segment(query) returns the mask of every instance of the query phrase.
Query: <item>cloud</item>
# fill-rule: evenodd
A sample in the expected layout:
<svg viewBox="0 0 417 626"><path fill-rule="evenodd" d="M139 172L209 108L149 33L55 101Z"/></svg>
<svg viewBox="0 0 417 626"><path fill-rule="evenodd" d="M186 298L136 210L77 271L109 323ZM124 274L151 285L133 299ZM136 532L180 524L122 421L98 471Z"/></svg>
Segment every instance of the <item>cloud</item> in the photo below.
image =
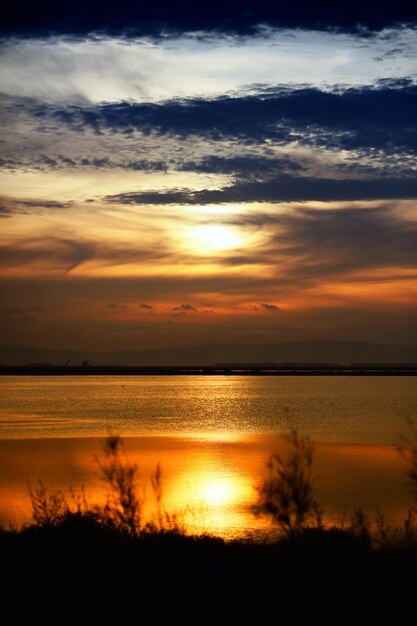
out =
<svg viewBox="0 0 417 626"><path fill-rule="evenodd" d="M106 307L113 310L125 309L128 308L124 305L121 305L117 303L112 303L114 302L106 304Z"/></svg>
<svg viewBox="0 0 417 626"><path fill-rule="evenodd" d="M5 324L18 324L22 323L33 322L37 320L34 316L22 314L23 315L13 314L7 314L7 315L3 317L1 321Z"/></svg>
<svg viewBox="0 0 417 626"><path fill-rule="evenodd" d="M280 308L274 304L262 303L261 306L266 310L270 312L279 312L280 310Z"/></svg>
<svg viewBox="0 0 417 626"><path fill-rule="evenodd" d="M292 3L276 3L268 1L241 0L238 4L218 0L202 5L189 0L174 2L170 0L160 0L156 3L142 3L124 2L115 9L112 0L91 0L87 3L81 0L73 0L70 5L59 3L53 4L48 0L22 0L17 4L11 0L6 0L0 32L34 36L56 33L62 33L80 36L95 32L135 37L139 35L158 36L181 32L220 32L248 36L266 26L285 28L303 28L321 30L336 30L365 34L394 24L416 22L417 12L413 5L405 0L394 2L352 2L347 5L339 5L329 0L312 5L309 0L298 0Z"/></svg>
<svg viewBox="0 0 417 626"><path fill-rule="evenodd" d="M2 321L7 324L18 324L22 323L33 322L37 320L33 315L26 313L24 308L16 307L8 307L4 309L4 314ZM31 311L39 312L43 312L46 310L42 307L35 306L30 308Z"/></svg>
<svg viewBox="0 0 417 626"><path fill-rule="evenodd" d="M31 208L43 208L54 209L69 208L72 204L72 202L61 202L53 200L48 200L37 199L33 200L16 200L18 201L8 200L11 205L26 207Z"/></svg>
<svg viewBox="0 0 417 626"><path fill-rule="evenodd" d="M181 189L139 192L130 192L107 196L103 199L110 203L133 204L153 204L157 205L176 204L194 205L209 204L267 202L334 201L374 200L391 199L410 199L417 198L417 179L411 177L360 179L313 178L305 176L298 176L282 175L273 180L258 182L239 182L233 185L217 190L203 190L195 191Z"/></svg>
<svg viewBox="0 0 417 626"><path fill-rule="evenodd" d="M139 305L139 309L140 308L148 310L152 310L153 309L152 305L146 304L147 303L143 303Z"/></svg>
<svg viewBox="0 0 417 626"><path fill-rule="evenodd" d="M33 267L38 263L51 265L55 271L59 271L67 273L84 262L92 258L94 248L94 244L86 242L81 242L70 238L45 236L47 237L33 238L10 244L5 244L0 247L0 257L3 261L4 268L17 267L29 264Z"/></svg>
<svg viewBox="0 0 417 626"><path fill-rule="evenodd" d="M167 170L167 164L161 161L143 160L145 159L119 161L113 160L107 157L99 158L90 158L86 157L80 158L69 158L62 155L51 157L45 155L41 155L28 163L14 162L13 167L31 166L31 168L60 170L61 169L80 169L84 168L93 169L103 169L108 170L121 169L129 171L164 172ZM11 168L10 162L7 169ZM63 206L69 206L66 202Z"/></svg>
<svg viewBox="0 0 417 626"><path fill-rule="evenodd" d="M417 149L417 135L414 112L417 106L417 86L409 80L403 79L395 81L384 81L375 86L359 87L329 91L325 91L315 88L275 88L253 95L233 97L225 96L211 100L195 99L154 104L127 103L105 104L94 107L68 107L64 109L38 105L37 110L38 118L51 117L75 131L82 132L87 127L97 133L110 132L131 133L140 130L143 134L151 133L170 134L183 139L195 135L216 141L232 138L247 142L263 142L270 140L280 144L296 141L308 144L349 149L368 148L372 147L391 151L395 149Z"/></svg>
<svg viewBox="0 0 417 626"><path fill-rule="evenodd" d="M174 307L176 313L198 312L211 307L207 304L192 306L196 293L209 295L206 302L213 302L213 294L250 297L249 302L271 303L285 300L287 294L330 279L354 281L368 280L369 272L384 270L378 281L406 281L411 279L417 260L417 221L410 218L412 207L410 202L391 202L353 205L330 205L318 209L304 205L256 207L242 213L224 213L215 217L221 226L231 227L243 237L255 235L250 245L209 259L216 269L208 274L203 270L208 258L179 248L175 242L167 241L162 245L121 245L115 241L70 238L44 237L16 240L0 249L5 273L34 276L35 291L26 287L28 303L49 301L48 290L44 292L39 285L48 284L47 277L65 280L65 299L71 299L70 286L79 273L84 279L84 289L89 292L94 284L103 286L90 293L97 301L110 304L109 309L129 303L144 310L152 310L136 303L138 292L148 302L168 303L178 301L178 293L184 298L181 304ZM118 266L118 279L111 284L104 276L112 276L112 266ZM147 277L141 271L156 267L161 262L160 270ZM20 298L9 298L10 306L20 306ZM168 266L177 268L172 274L164 269ZM188 276L187 268L193 265L193 274Z"/></svg>
<svg viewBox="0 0 417 626"><path fill-rule="evenodd" d="M265 178L269 178L282 172L289 172L301 171L306 168L294 159L285 157L249 156L241 156L221 157L212 155L204 158L198 162L193 161L181 163L177 166L179 171L184 171L221 174L233 174L239 178L248 178L250 179L260 177Z"/></svg>
<svg viewBox="0 0 417 626"><path fill-rule="evenodd" d="M112 174L113 180L133 180L126 172L143 172L139 180L147 176L146 195L124 196L126 202L147 202L151 204L216 202L220 194L212 189L227 185L220 193L226 199L259 197L269 201L275 197L285 200L294 196L289 187L296 189L298 177L302 175L299 199L325 197L321 181L329 179L330 198L391 198L403 181L404 197L412 197L411 187L415 178L415 157L417 153L417 130L414 112L417 108L417 86L408 80L380 81L377 85L324 91L317 88L277 87L249 95L226 96L209 100L195 99L144 104L127 102L90 106L85 105L58 107L24 99L7 101L5 117L5 151L3 166L8 172L61 171L74 177L80 169L87 178L92 170ZM5 216L43 206L50 209L68 208L71 203L48 199L34 200L23 203L3 203L1 210ZM173 180L191 187L191 191L173 186ZM369 179L369 194L361 189ZM204 187L208 187L214 198L207 197ZM203 191L191 196L193 187ZM254 183L269 183L262 187L254 187ZM185 172L193 173L188 181ZM349 197L349 186L355 191ZM275 191L270 190L276 180Z"/></svg>
<svg viewBox="0 0 417 626"><path fill-rule="evenodd" d="M6 197L0 197L0 215L6 216L10 216L13 214L24 214L29 212L33 209L66 209L71 207L73 203L71 202L61 202L53 200L36 199L26 200L21 199L17 200Z"/></svg>
<svg viewBox="0 0 417 626"><path fill-rule="evenodd" d="M244 255L260 265L259 272L255 264L246 272L246 258L240 271L235 271L238 259L236 254L232 261L225 255L218 259L218 270L199 274L195 256L189 261L195 264L193 274L172 275L161 271L151 276L121 276L116 280L110 276L45 276L28 278L29 274L2 282L3 300L26 311L26 302L47 301L62 326L85 328L86 323L95 327L95 320L101 318L112 324L120 315L105 315L105 306L99 311L92 303L130 303L134 308L139 293L149 302L158 303L158 315L141 316L152 322L171 313L174 319L204 320L206 324L224 322L230 315L199 315L215 299L230 311L254 317L259 325L278 319L286 324L313 302L317 322L321 316L319 309L324 294L326 305L333 301L325 318L336 324L336 308L343 307L344 324L351 324L350 310L362 311L358 316L358 324L362 315L385 317L394 333L393 312L403 311L401 319L411 327L413 318L410 304L416 279L417 222L405 217L410 203L404 203L397 206L380 205L376 207L335 207L317 210L307 206L271 208L266 212L252 211L245 215L231 215L223 222L244 230L256 226L264 234L260 244L244 250ZM261 316L251 308L253 303L284 303L280 313ZM298 318L300 329L312 320L313 312ZM189 303L196 311L181 309L179 304L173 312L171 302ZM123 321L120 326L121 337L126 335L128 329ZM229 328L235 328L236 320L233 316ZM295 305L289 314L286 303ZM267 311L259 304L258 309Z"/></svg>
<svg viewBox="0 0 417 626"><path fill-rule="evenodd" d="M0 246L0 258L5 270L13 268L24 268L29 272L34 272L37 268L43 273L51 272L55 274L67 275L84 264L93 260L103 267L133 263L137 264L146 261L154 263L158 261L168 261L175 256L175 250L169 249L164 242L156 244L142 245L139 249L137 245L128 246L119 244L105 239L100 241L85 238L75 235L57 236L46 235L42 237L22 238Z"/></svg>
<svg viewBox="0 0 417 626"><path fill-rule="evenodd" d="M25 313L25 310L21 308L17 307L9 307L4 309L5 314L9 316L16 317L23 317ZM29 310L36 312L42 312L40 313L46 312L46 308L39 306L32 306Z"/></svg>
<svg viewBox="0 0 417 626"><path fill-rule="evenodd" d="M146 38L130 39L105 35L72 39L58 34L43 39L7 38L2 41L2 63L0 67L0 89L3 101L8 96L30 98L40 102L80 105L127 102L134 103L159 103L188 98L214 98L225 94L246 95L261 90L266 91L276 85L300 85L323 86L326 92L330 85L363 85L375 83L381 76L397 79L415 75L415 58L417 49L416 28L398 27L361 40L356 35L296 29L292 31L273 30L261 31L253 37L241 38L218 32L209 37L181 36L151 42ZM392 59L388 53L396 50L396 56Z"/></svg>
<svg viewBox="0 0 417 626"><path fill-rule="evenodd" d="M280 268L279 275L290 283L293 279L300 288L302 282L315 281L320 282L330 276L336 276L338 281L355 272L356 277L348 280L368 280L368 272L372 270L385 269L379 280L407 280L412 276L406 272L402 278L398 268L409 268L413 271L417 262L417 221L405 218L387 204L376 207L361 207L331 208L320 210L304 207L282 214L253 214L230 219L230 223L236 226L257 226L270 231L270 239L256 255L258 263L273 265ZM233 264L237 263L239 258L233 257Z"/></svg>
<svg viewBox="0 0 417 626"><path fill-rule="evenodd" d="M185 312L197 312L197 309L193 306L190 304L182 304L180 305L175 307L174 306L172 310L174 311Z"/></svg>

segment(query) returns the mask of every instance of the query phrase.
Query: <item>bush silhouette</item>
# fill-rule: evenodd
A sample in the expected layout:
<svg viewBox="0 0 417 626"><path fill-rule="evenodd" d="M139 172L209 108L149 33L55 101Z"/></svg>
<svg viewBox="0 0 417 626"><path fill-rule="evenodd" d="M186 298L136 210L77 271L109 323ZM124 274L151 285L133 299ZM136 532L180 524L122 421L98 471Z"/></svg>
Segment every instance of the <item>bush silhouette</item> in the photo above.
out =
<svg viewBox="0 0 417 626"><path fill-rule="evenodd" d="M156 514L149 520L143 520L143 509L145 502L145 484L141 479L138 466L129 460L122 439L118 436L106 437L101 455L94 456L99 472L99 478L107 487L106 499L104 504L88 502L83 488L80 493L75 493L71 488L71 498L68 498L60 491L51 494L40 479L35 487L29 484L29 491L32 507L32 523L38 527L49 527L72 523L74 519L83 518L103 527L136 537L153 534L180 536L188 534L185 520L186 516L195 513L193 507L188 506L181 512L167 512L163 505L162 469L159 463L151 476L151 484Z"/></svg>
<svg viewBox="0 0 417 626"><path fill-rule="evenodd" d="M56 525L61 523L70 511L70 508L64 494L60 491L53 494L49 493L48 489L41 480L38 480L37 486L33 487L29 482L29 491L32 507L32 517L34 524L38 526L47 525Z"/></svg>
<svg viewBox="0 0 417 626"><path fill-rule="evenodd" d="M139 494L139 467L128 460L122 440L119 436L109 436L104 443L103 458L95 457L100 471L100 479L110 487L104 507L95 506L95 510L97 514L103 521L111 523L122 530L132 534L137 534L141 528L141 519L145 493Z"/></svg>
<svg viewBox="0 0 417 626"><path fill-rule="evenodd" d="M411 439L407 437L403 437L403 444L399 446L399 451L405 460L408 466L407 475L410 481L415 501L417 502L417 423L414 423L411 419L407 419L406 421L411 432Z"/></svg>
<svg viewBox="0 0 417 626"><path fill-rule="evenodd" d="M258 489L258 502L253 508L255 514L261 514L270 516L274 522L286 531L296 531L302 529L314 513L320 527L322 512L313 498L313 478L312 474L313 448L309 438L299 436L295 429L290 434L291 451L286 458L274 452L267 461L268 474Z"/></svg>

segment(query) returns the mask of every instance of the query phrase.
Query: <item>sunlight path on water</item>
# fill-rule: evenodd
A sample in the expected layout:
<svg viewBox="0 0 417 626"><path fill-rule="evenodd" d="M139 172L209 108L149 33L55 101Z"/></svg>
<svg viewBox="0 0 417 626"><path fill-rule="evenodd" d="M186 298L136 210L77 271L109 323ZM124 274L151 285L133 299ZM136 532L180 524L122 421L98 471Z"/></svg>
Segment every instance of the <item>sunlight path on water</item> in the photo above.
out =
<svg viewBox="0 0 417 626"><path fill-rule="evenodd" d="M156 512L150 481L157 464L162 464L163 506L191 531L210 532L229 538L268 532L271 528L268 520L255 517L250 510L257 497L256 488L265 473L265 463L272 450L285 452L287 443L280 436L255 435L233 441L215 440L213 436L208 440L183 437L137 437L124 439L129 460L138 464L140 475L140 489L145 488L145 515L149 520ZM341 523L350 517L354 508L362 506L374 518L377 504L390 523L401 524L411 503L411 495L406 485L403 462L394 447L354 445L325 444L316 446L314 467L316 497L325 510L325 523ZM96 458L101 452L104 440L99 438L49 439L0 440L0 499L2 503L1 516L3 520L14 520L19 523L30 516L31 507L28 492L28 480L34 485L40 477L52 493L62 488L70 497L70 485L78 492L83 486L90 502L104 502L106 489L100 480Z"/></svg>
<svg viewBox="0 0 417 626"><path fill-rule="evenodd" d="M231 437L243 434L282 433L295 427L318 442L359 443L392 445L397 443L404 428L404 418L416 414L417 392L413 377L332 377L192 376L105 376L78 377L0 377L0 438L106 436L111 433L127 436L151 434L170 435L218 436Z"/></svg>

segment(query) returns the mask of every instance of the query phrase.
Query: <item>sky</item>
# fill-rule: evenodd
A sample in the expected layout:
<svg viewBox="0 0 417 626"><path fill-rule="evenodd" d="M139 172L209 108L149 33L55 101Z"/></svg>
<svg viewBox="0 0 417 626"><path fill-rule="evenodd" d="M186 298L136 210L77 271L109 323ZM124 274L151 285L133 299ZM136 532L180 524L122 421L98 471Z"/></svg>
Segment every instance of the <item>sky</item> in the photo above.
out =
<svg viewBox="0 0 417 626"><path fill-rule="evenodd" d="M7 2L0 32L1 147L0 151L1 299L2 343L47 348L101 350L147 349L222 343L272 343L321 339L416 344L417 185L416 172L417 130L417 10L404 1L352 3L339 9L335 2L213 2L206 4L162 0L156 3L72 2Z"/></svg>

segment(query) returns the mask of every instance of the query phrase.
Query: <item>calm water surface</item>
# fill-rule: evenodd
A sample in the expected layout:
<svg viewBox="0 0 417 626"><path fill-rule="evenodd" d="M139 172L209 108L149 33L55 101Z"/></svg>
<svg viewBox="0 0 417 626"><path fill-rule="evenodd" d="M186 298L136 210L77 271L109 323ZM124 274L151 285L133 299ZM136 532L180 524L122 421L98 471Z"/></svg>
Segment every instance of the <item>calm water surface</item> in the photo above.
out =
<svg viewBox="0 0 417 626"><path fill-rule="evenodd" d="M401 523L412 500L404 477L404 465L395 447L406 430L405 418L415 416L417 403L415 379L408 377L253 377L226 376L114 377L0 377L0 494L2 518L21 521L31 514L27 484L41 478L52 490L84 487L94 500L105 498L104 489L98 478L95 456L100 453L103 437L111 433L123 436L130 458L139 464L144 485L149 489L149 478L157 462L162 463L165 505L183 515L187 525L197 530L209 530L227 537L265 530L267 522L253 517L249 508L256 498L256 487L263 475L267 457L274 450L285 451L284 434L295 426L300 433L310 435L316 444L315 459L317 498L325 509L327 522L341 522L354 507L363 507L372 515L377 503L391 523ZM152 515L152 503L149 497L146 505Z"/></svg>
<svg viewBox="0 0 417 626"><path fill-rule="evenodd" d="M113 433L128 436L159 433L164 435L222 433L229 435L241 433L283 433L294 427L321 442L395 444L404 429L404 418L413 416L417 405L417 387L413 377L298 377L188 376L84 377L0 377L0 438L13 438L103 436Z"/></svg>

